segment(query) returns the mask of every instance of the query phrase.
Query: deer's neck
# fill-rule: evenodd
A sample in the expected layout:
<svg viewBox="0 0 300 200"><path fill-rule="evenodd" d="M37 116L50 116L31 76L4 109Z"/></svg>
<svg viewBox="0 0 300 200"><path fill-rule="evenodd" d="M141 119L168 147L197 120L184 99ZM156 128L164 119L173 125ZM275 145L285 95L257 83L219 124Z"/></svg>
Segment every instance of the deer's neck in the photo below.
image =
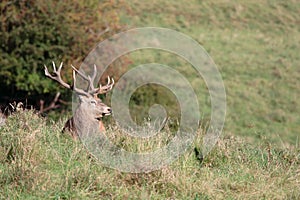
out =
<svg viewBox="0 0 300 200"><path fill-rule="evenodd" d="M97 133L98 131L99 133L99 121L93 116L91 112L86 109L82 108L83 107L78 107L75 112L73 118L74 122L77 132L78 135L83 136Z"/></svg>

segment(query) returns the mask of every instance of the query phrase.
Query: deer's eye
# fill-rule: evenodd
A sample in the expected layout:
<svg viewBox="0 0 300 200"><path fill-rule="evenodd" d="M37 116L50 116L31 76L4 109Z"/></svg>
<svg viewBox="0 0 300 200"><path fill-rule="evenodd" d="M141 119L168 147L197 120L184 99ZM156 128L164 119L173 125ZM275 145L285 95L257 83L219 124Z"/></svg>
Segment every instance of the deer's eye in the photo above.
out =
<svg viewBox="0 0 300 200"><path fill-rule="evenodd" d="M91 102L90 103L94 105L96 105L96 100L91 100Z"/></svg>

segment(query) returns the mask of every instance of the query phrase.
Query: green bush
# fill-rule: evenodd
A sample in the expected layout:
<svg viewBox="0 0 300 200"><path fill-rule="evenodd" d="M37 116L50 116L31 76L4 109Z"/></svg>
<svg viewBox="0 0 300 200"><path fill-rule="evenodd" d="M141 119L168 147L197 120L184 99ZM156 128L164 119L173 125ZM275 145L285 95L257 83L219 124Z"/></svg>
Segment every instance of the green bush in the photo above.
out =
<svg viewBox="0 0 300 200"><path fill-rule="evenodd" d="M0 91L4 91L8 92L8 96L16 92L20 92L31 95L37 95L56 92L59 88L56 83L44 77L43 65L46 64L50 65L51 59L57 62L64 61L65 65L73 64L78 65L92 48L108 34L112 34L120 29L119 21L116 11L122 4L111 1L105 1L91 0L86 1L82 0L73 1L69 0L65 1L53 0L54 1L38 0L20 0L16 1L4 0L0 3L1 14L0 39L0 84L1 86ZM70 69L65 67L63 77L70 81ZM104 34L101 34L108 26L110 30Z"/></svg>

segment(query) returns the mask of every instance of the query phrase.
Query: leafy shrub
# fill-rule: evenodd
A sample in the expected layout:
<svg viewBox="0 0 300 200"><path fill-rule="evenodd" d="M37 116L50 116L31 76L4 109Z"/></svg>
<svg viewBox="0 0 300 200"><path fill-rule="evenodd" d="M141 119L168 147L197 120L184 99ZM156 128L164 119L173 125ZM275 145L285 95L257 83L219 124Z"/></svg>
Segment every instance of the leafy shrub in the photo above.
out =
<svg viewBox="0 0 300 200"><path fill-rule="evenodd" d="M38 0L23 0L17 1L3 0L0 4L1 15L0 20L1 25L0 30L0 84L1 86L0 91L8 92L8 96L16 92L22 92L26 94L33 95L49 93L53 93L60 89L54 82L45 78L43 74L43 64L50 64L50 60L60 61L64 61L66 65L72 64L77 65L81 62L86 54L100 41L109 34L113 34L121 28L116 10L123 4L107 1L90 0L86 1L82 0L73 1L69 0L65 1L53 0L54 1ZM63 77L69 80L71 74L69 69L65 67Z"/></svg>

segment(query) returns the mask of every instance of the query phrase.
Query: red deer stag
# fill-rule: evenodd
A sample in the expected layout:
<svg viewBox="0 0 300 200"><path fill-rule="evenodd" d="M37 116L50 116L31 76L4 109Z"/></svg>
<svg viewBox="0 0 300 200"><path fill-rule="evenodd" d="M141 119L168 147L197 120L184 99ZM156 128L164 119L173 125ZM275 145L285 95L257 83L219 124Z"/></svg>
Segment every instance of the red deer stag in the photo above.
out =
<svg viewBox="0 0 300 200"><path fill-rule="evenodd" d="M61 75L61 71L63 64L62 62L57 70L55 64L56 63L52 62L53 66L53 75L49 73L47 66L45 64L45 75L49 78L56 81L66 88L74 91L78 95L79 99L79 104L74 113L73 117L68 120L65 124L63 131L68 130L75 139L82 134L86 134L92 130L96 130L105 131L105 129L101 118L107 115L110 115L112 111L111 108L104 104L98 96L98 94L104 94L110 91L114 84L114 80L108 77L108 83L104 86L99 85L99 87L95 88L94 83L97 73L96 65L94 65L94 71L92 77L87 76L73 66L71 65L73 72L73 83L74 84L70 85L63 81ZM85 90L76 87L76 73L85 80L88 81L88 88Z"/></svg>

